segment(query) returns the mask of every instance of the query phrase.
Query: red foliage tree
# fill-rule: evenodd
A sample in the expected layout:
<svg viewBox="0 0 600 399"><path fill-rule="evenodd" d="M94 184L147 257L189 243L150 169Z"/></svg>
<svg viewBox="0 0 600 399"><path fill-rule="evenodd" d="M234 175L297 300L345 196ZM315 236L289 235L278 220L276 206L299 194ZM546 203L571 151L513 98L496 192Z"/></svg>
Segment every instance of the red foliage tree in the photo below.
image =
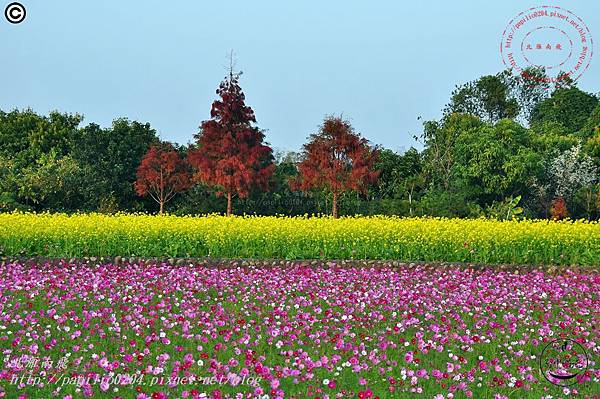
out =
<svg viewBox="0 0 600 399"><path fill-rule="evenodd" d="M173 145L167 142L152 145L143 158L140 165L137 170L137 181L133 184L137 194L141 196L149 195L160 205L160 214L163 214L165 204L173 198L176 194L189 188L191 184L191 175L186 160L182 158Z"/></svg>
<svg viewBox="0 0 600 399"><path fill-rule="evenodd" d="M311 135L310 142L304 145L302 160L298 166L299 176L291 182L292 189L306 190L315 189L323 189L333 194L333 217L338 218L338 208L337 204L339 195L350 190L366 193L369 185L375 182L380 174L373 168L378 155L378 150L371 148L368 141L355 132L350 123L340 117L331 116L326 118L318 133Z"/></svg>
<svg viewBox="0 0 600 399"><path fill-rule="evenodd" d="M552 219L557 220L566 219L569 215L565 200L561 197L557 198L552 201L551 209L550 210Z"/></svg>
<svg viewBox="0 0 600 399"><path fill-rule="evenodd" d="M245 105L245 97L239 85L239 74L230 73L228 77L221 83L216 93L222 98L213 102L211 112L211 119L201 123L200 134L195 135L197 142L197 147L190 151L189 162L196 170L194 179L217 189L217 195L227 195L227 216L232 214L232 198L235 194L241 198L247 197L252 189L258 189L267 190L269 181L275 168L273 161L272 149L264 141L264 133L252 124L256 122L254 112L250 107Z"/></svg>

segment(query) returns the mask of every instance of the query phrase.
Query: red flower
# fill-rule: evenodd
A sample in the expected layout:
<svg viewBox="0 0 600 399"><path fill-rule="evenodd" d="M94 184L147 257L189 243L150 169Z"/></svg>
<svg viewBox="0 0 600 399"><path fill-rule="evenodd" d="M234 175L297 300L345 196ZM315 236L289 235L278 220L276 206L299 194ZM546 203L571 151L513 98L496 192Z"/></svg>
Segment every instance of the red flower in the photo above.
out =
<svg viewBox="0 0 600 399"><path fill-rule="evenodd" d="M359 399L373 398L373 394L371 390L371 389L368 389L364 391L359 391L358 395Z"/></svg>
<svg viewBox="0 0 600 399"><path fill-rule="evenodd" d="M515 384L516 387L519 388L523 387L524 384L522 380L517 380Z"/></svg>

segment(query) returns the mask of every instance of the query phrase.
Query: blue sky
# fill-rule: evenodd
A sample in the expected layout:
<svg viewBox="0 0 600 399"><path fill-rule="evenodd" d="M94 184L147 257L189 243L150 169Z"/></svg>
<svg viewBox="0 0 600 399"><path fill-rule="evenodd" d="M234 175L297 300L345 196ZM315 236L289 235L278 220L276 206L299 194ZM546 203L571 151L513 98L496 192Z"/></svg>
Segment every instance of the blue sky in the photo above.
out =
<svg viewBox="0 0 600 399"><path fill-rule="evenodd" d="M227 72L227 54L234 49L238 68L244 72L241 81L248 103L255 110L259 127L267 130L267 140L277 149L298 150L327 114L343 113L361 134L373 142L395 150L402 150L416 144L412 137L422 130L417 117L436 120L455 85L504 69L498 46L505 26L517 14L527 8L544 4L562 6L580 16L600 43L600 0L527 2L521 1L380 1L326 0L246 1L66 0L20 0L27 7L27 19L18 26L0 19L0 110L29 107L42 114L54 109L84 114L86 123L93 122L106 126L117 116L151 123L163 139L184 143L191 141L201 121L207 119L217 86ZM588 70L579 82L579 87L590 92L600 92L600 45L596 44L596 54ZM0 0L2 10L11 0Z"/></svg>

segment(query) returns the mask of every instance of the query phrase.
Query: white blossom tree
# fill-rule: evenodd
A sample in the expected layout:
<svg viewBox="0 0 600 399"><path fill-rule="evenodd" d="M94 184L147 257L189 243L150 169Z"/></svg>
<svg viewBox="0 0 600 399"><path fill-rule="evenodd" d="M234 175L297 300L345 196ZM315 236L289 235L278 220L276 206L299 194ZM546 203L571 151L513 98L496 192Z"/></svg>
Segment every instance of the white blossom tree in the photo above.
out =
<svg viewBox="0 0 600 399"><path fill-rule="evenodd" d="M581 145L577 145L559 154L551 161L548 171L549 177L549 184L553 189L554 197L569 199L573 196L576 191L583 187L586 187L594 183L598 180L598 171L591 157L581 151Z"/></svg>

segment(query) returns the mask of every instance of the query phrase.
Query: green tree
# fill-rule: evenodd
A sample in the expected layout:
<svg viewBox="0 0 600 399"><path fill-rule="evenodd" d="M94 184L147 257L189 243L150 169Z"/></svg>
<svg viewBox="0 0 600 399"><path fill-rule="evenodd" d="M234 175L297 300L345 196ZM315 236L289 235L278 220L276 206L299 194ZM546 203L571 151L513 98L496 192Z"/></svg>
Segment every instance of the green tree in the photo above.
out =
<svg viewBox="0 0 600 399"><path fill-rule="evenodd" d="M25 205L20 202L18 197L20 174L20 170L17 166L15 160L4 156L0 158L0 210L5 211L10 211L19 209L24 210L28 209Z"/></svg>
<svg viewBox="0 0 600 399"><path fill-rule="evenodd" d="M21 111L16 109L7 113L0 110L0 153L4 159L8 158L15 159L17 155L23 152L29 148L29 137L31 132L38 130L43 123L43 117L28 109Z"/></svg>
<svg viewBox="0 0 600 399"><path fill-rule="evenodd" d="M573 199L573 208L575 213L584 217L590 220L599 218L600 212L600 184L590 184L577 190Z"/></svg>
<svg viewBox="0 0 600 399"><path fill-rule="evenodd" d="M61 211L77 209L81 201L81 195L80 188L85 182L78 164L70 156L59 157L56 151L52 151L48 154L42 154L35 163L23 169L18 176L18 194L25 204L34 206L38 209Z"/></svg>
<svg viewBox="0 0 600 399"><path fill-rule="evenodd" d="M456 162L452 171L458 187L470 193L470 197L482 206L509 197L515 197L527 192L534 179L540 172L542 165L542 156L533 150L533 138L531 132L516 122L508 120L502 120L494 126L488 125L481 125L478 129L465 130L459 136L456 142Z"/></svg>
<svg viewBox="0 0 600 399"><path fill-rule="evenodd" d="M503 119L515 119L524 124L530 124L533 111L541 101L548 97L550 82L544 68L536 67L529 67L519 74L515 74L510 70L506 70L493 75L487 75L457 87L452 93L450 102L443 111L445 115L456 113L467 113L478 117L483 121L494 124Z"/></svg>
<svg viewBox="0 0 600 399"><path fill-rule="evenodd" d="M596 132L593 136L586 140L584 147L585 153L589 155L598 168L600 165L600 132Z"/></svg>
<svg viewBox="0 0 600 399"><path fill-rule="evenodd" d="M380 171L379 180L375 191L375 197L382 199L399 199L407 202L409 215L413 215L414 211L414 203L416 198L424 184L424 179L422 175L423 167L423 163L422 154L412 147L402 154L398 154L388 149L382 150L375 168Z"/></svg>
<svg viewBox="0 0 600 399"><path fill-rule="evenodd" d="M83 118L79 115L53 111L47 116L41 116L29 109L21 110L16 109L8 113L0 111L0 156L2 160L0 171L2 179L1 195L3 209L47 209L66 210L78 205L77 193L84 185L80 183L74 184L74 180L80 178L79 167L75 161L69 157L78 135L78 126Z"/></svg>
<svg viewBox="0 0 600 399"><path fill-rule="evenodd" d="M86 126L81 131L73 151L73 157L81 166L87 176L87 186L84 193L86 209L98 209L101 201L114 200L120 209L134 209L141 206L140 200L136 197L133 186L136 179L136 171L144 155L153 143L159 142L156 132L148 123L141 123L123 118L114 120L110 128L103 128L93 123Z"/></svg>
<svg viewBox="0 0 600 399"><path fill-rule="evenodd" d="M402 156L390 149L382 149L375 165L375 168L380 171L379 178L376 186L373 190L376 197L381 198L392 198L394 195L398 181L398 166L401 162Z"/></svg>
<svg viewBox="0 0 600 399"><path fill-rule="evenodd" d="M84 118L77 114L60 113L56 111L51 112L48 117L38 115L30 109L20 110L16 109L7 113L0 111L0 154L4 157L15 159L21 166L30 165L35 162L39 157L54 151L58 157L65 156L72 151L78 132L78 126Z"/></svg>
<svg viewBox="0 0 600 399"><path fill-rule="evenodd" d="M424 122L424 130L421 139L425 147L423 154L423 158L425 163L423 173L426 182L436 188L440 188L447 191L450 187L452 170L454 166L456 154L455 147L458 137L465 132L477 131L484 124L478 117L468 114L459 114L455 113L446 116L441 122L431 121Z"/></svg>
<svg viewBox="0 0 600 399"><path fill-rule="evenodd" d="M586 138L591 138L600 134L600 103L598 103L583 126L580 132L581 137Z"/></svg>
<svg viewBox="0 0 600 399"><path fill-rule="evenodd" d="M474 81L456 87L451 96L450 103L446 106L445 115L449 115L455 113L461 113L473 115L478 117L482 120L491 123L495 123L500 120L506 118L515 118L519 113L519 105L517 100L512 94L511 83L512 85L512 78L509 71L504 71L495 75L488 75L481 77Z"/></svg>
<svg viewBox="0 0 600 399"><path fill-rule="evenodd" d="M598 103L598 99L593 95L582 91L575 87L563 89L563 88L555 90L550 97L540 102L534 110L532 114L532 124L542 123L548 121L557 122L563 125L569 132L574 133L583 128Z"/></svg>
<svg viewBox="0 0 600 399"><path fill-rule="evenodd" d="M542 101L548 97L550 89L550 80L546 74L545 69L540 67L529 67L522 71L522 73L516 76L512 75L509 80L509 84L512 94L519 104L520 115L517 119L524 124L530 125L533 111L538 105Z"/></svg>

